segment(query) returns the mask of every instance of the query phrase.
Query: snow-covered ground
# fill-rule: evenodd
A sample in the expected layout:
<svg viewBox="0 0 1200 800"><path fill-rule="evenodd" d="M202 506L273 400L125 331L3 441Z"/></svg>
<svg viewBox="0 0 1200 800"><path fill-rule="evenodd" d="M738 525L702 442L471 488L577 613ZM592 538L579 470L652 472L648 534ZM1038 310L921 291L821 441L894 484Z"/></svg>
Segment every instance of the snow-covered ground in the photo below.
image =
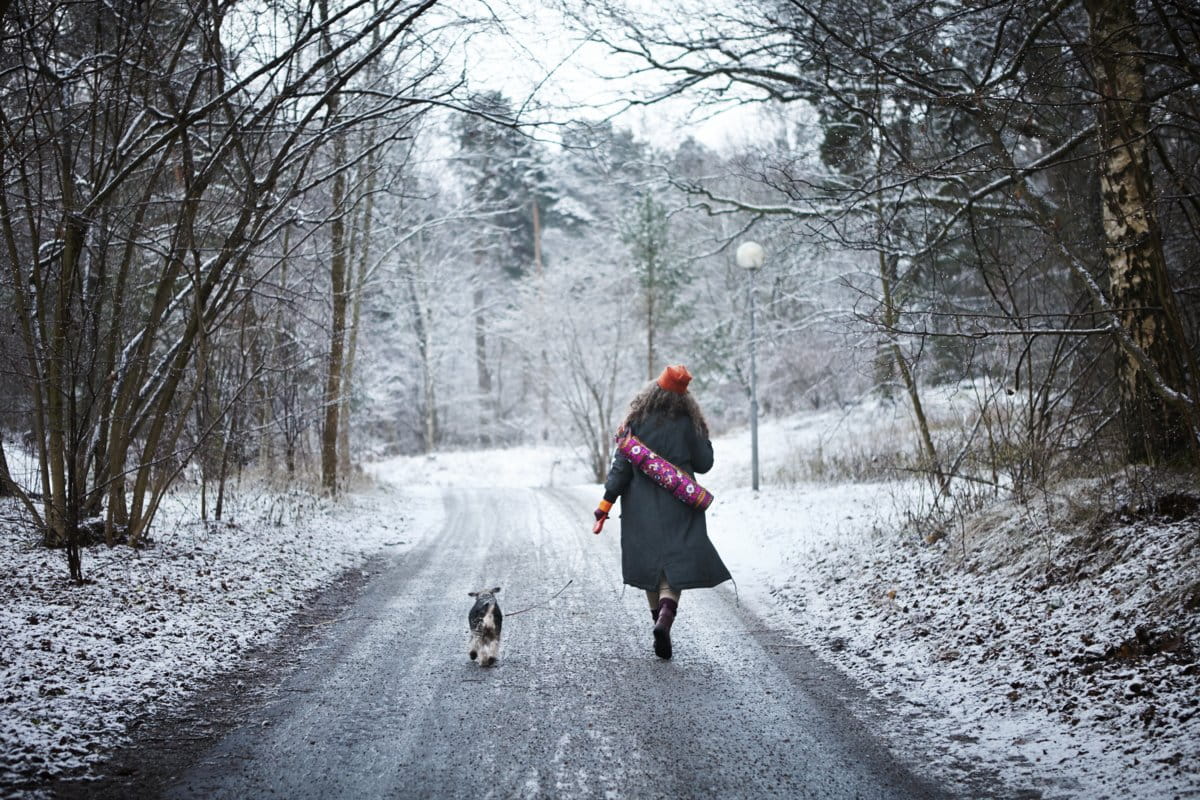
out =
<svg viewBox="0 0 1200 800"><path fill-rule="evenodd" d="M913 526L913 513L927 503L927 488L918 481L814 483L811 476L844 473L852 461L870 465L893 441L912 442L903 407L870 405L764 423L760 428L761 491L750 491L750 438L744 430L716 440L717 467L701 480L718 498L709 512L711 535L736 577L742 601L842 668L887 703L893 714L882 730L902 752L947 754L928 769L952 775L956 764L973 763L992 768L1011 789L1034 789L1049 797L1200 797L1200 677L1191 645L1200 639L1200 527L1187 502L1152 513L1132 500L1122 517L1116 497L1084 483L1027 507L1003 501L931 546ZM62 554L41 550L18 525L0 523L0 640L0 787L31 776L74 771L104 755L137 715L171 706L204 679L235 667L239 653L277 632L307 595L384 547L407 547L441 524L437 486L576 486L589 482L587 471L566 452L542 447L389 459L369 471L392 490L365 490L337 507L309 497L244 496L230 514L237 524L199 525L193 496L184 494L156 530L154 546L144 551L90 549L83 566L95 584L69 586ZM580 525L591 525L591 507L580 508ZM0 517L18 516L15 506L3 505Z"/></svg>
<svg viewBox="0 0 1200 800"><path fill-rule="evenodd" d="M710 533L738 580L743 602L750 597L760 611L889 703L894 715L886 732L900 751L947 754L928 768L953 776L955 763L991 767L1012 790L1037 790L1047 797L1200 798L1200 669L1194 649L1200 637L1200 509L1186 500L1149 510L1119 490L1081 482L1028 505L1001 500L931 546L912 517L928 502L927 488L918 483L765 483L758 494L748 491L749 441L745 434L717 442L718 466L708 484L718 496L710 512ZM904 425L902 413L874 406L771 424L760 432L765 477L804 452L838 453L860 448L872 414L885 426Z"/></svg>
<svg viewBox="0 0 1200 800"><path fill-rule="evenodd" d="M84 551L84 586L69 582L64 553L38 547L34 534L17 523L21 509L11 501L0 503L0 741L0 795L25 795L19 787L49 776L79 773L125 739L129 724L143 715L170 708L209 679L235 670L240 655L276 634L312 591L330 583L383 547L407 548L438 522L441 505L432 494L406 493L403 504L395 492L374 490L355 495L350 503L336 506L306 493L245 495L225 510L228 522L202 524L194 494L180 494L161 513L147 549L93 547Z"/></svg>
<svg viewBox="0 0 1200 800"><path fill-rule="evenodd" d="M468 487L472 486L513 487L573 486L588 483L590 474L579 459L572 456L570 452L547 447L531 447L527 446L485 451L452 451L423 456L390 458L367 466L367 471L382 482L402 489L425 486L442 487Z"/></svg>

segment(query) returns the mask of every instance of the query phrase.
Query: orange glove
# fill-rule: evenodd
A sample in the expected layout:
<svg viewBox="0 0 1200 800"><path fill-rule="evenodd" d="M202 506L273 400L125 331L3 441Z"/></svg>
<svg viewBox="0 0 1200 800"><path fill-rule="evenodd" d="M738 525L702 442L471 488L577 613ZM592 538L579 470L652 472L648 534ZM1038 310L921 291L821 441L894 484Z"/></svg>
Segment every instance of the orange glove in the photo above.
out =
<svg viewBox="0 0 1200 800"><path fill-rule="evenodd" d="M594 516L596 521L593 527L593 534L600 534L604 524L608 517L608 511L611 510L613 503L606 500L601 500L597 508L594 512Z"/></svg>

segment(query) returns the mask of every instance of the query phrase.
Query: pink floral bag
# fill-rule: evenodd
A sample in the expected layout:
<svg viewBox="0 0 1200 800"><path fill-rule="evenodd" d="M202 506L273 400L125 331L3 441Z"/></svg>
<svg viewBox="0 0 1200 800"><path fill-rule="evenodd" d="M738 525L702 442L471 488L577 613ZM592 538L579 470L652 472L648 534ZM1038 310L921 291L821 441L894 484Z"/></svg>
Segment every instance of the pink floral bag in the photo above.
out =
<svg viewBox="0 0 1200 800"><path fill-rule="evenodd" d="M685 504L702 511L706 510L714 500L713 495L697 483L693 478L666 459L654 452L635 436L631 434L617 438L617 451L656 483L668 491L677 499Z"/></svg>

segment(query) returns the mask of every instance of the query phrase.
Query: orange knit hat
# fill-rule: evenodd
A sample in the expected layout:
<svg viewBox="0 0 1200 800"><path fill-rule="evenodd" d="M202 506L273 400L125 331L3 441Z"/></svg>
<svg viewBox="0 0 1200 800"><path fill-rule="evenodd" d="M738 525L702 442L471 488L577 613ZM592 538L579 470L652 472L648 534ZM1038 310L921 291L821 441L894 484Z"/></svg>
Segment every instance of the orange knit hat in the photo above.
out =
<svg viewBox="0 0 1200 800"><path fill-rule="evenodd" d="M680 394L686 393L688 384L691 380L692 376L684 365L668 365L657 379L657 385L665 390Z"/></svg>

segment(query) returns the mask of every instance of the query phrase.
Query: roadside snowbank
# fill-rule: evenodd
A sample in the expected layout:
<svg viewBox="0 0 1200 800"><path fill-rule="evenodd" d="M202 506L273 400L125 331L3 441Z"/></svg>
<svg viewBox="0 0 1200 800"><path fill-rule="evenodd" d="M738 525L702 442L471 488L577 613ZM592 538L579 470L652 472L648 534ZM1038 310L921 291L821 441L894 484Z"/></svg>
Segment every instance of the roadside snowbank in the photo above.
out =
<svg viewBox="0 0 1200 800"><path fill-rule="evenodd" d="M84 551L85 586L70 584L63 552L39 548L28 530L12 523L21 513L11 500L0 505L0 566L0 730L0 789L18 792L44 778L82 770L125 739L126 727L138 717L168 708L208 679L236 668L240 654L276 634L311 593L356 566L383 546L407 547L429 527L412 524L416 518L436 528L441 504L419 493L406 495L403 505L395 492L371 491L337 507L305 493L248 498L220 523L200 524L194 496L180 495L162 512L147 549L93 547Z"/></svg>
<svg viewBox="0 0 1200 800"><path fill-rule="evenodd" d="M1083 481L1028 505L1003 499L933 546L923 543L923 530L913 530L914 512L928 504L928 488L916 482L824 484L770 479L794 473L791 467L818 449L825 460L862 451L865 442L888 442L905 424L876 405L771 424L760 430L763 489L749 492L749 434L716 441L718 467L708 484L719 499L709 511L711 536L737 578L743 599L858 680L894 710L887 733L899 751L920 755L945 754L929 766L952 781L959 764L993 768L1011 792L1034 791L1045 797L1200 797L1200 669L1194 649L1200 645L1200 512L1194 501L1159 488L1141 497ZM1169 500L1157 508L1147 497L1165 495Z"/></svg>

